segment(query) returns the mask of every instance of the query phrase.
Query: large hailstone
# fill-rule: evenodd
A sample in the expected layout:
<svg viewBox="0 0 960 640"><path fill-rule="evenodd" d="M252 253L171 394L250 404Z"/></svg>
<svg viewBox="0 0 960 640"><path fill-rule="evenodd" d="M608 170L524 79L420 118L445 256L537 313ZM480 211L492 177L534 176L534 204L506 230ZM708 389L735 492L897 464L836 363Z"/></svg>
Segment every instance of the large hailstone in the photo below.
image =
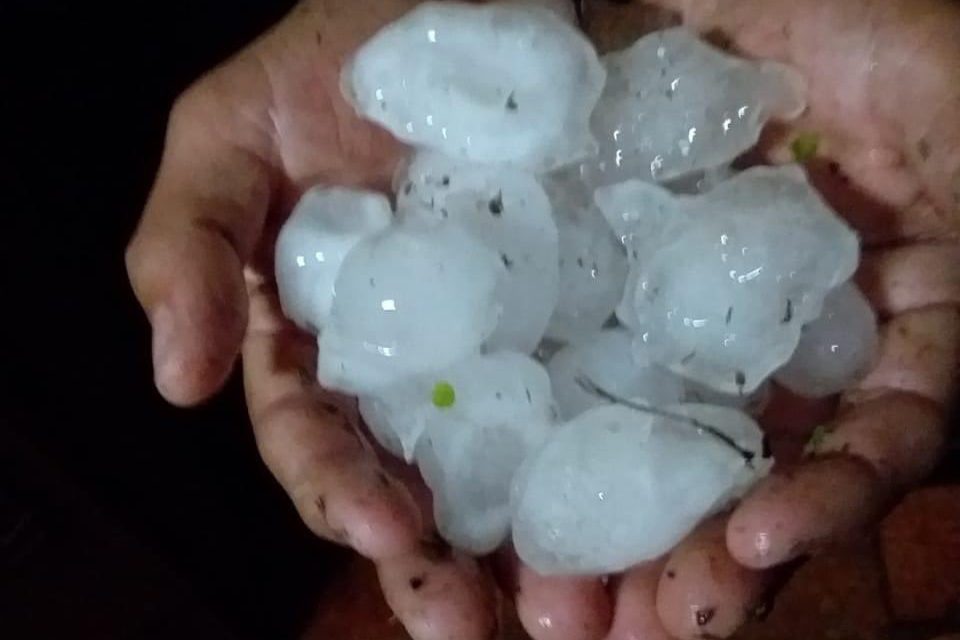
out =
<svg viewBox="0 0 960 640"><path fill-rule="evenodd" d="M561 16L549 9L528 4L493 3L477 5L455 2L425 2L379 32L359 50L344 75L345 92L362 116L381 124L401 140L457 158L480 163L508 163L542 171L580 159L594 153L597 145L589 131L588 120L605 83L605 71L589 41Z"/></svg>
<svg viewBox="0 0 960 640"><path fill-rule="evenodd" d="M616 573L667 552L702 520L726 507L769 471L772 461L762 458L762 435L757 425L745 414L728 408L689 404L664 407L672 419L618 404L593 408L565 425L518 472L512 492L514 545L520 558L540 574L595 574ZM735 448L702 428L707 424L736 442ZM753 456L749 463L738 448Z"/></svg>
<svg viewBox="0 0 960 640"><path fill-rule="evenodd" d="M494 329L500 314L495 301L496 289L504 268L499 258L457 225L406 221L357 244L346 257L336 282L336 292L330 319L320 336L318 378L324 387L353 394L373 392L406 376L426 373L441 369L477 352Z"/></svg>
<svg viewBox="0 0 960 640"><path fill-rule="evenodd" d="M582 183L570 181L571 176L567 175L545 179L545 186L551 202L559 234L559 295L556 306L547 329L547 337L558 341L575 343L587 338L597 331L608 321L621 298L628 270L626 257L622 248L602 215L593 203L592 195Z"/></svg>
<svg viewBox="0 0 960 640"><path fill-rule="evenodd" d="M498 256L505 270L497 291L497 301L502 310L500 321L484 347L491 351L510 350L531 353L542 338L557 302L558 290L558 230L551 214L551 205L543 188L531 174L501 166L471 165L432 152L416 155L398 186L398 209L404 218L415 218L459 224Z"/></svg>
<svg viewBox="0 0 960 640"><path fill-rule="evenodd" d="M334 284L345 256L359 241L386 228L391 224L392 216L389 200L379 194L349 189L316 187L305 193L280 231L275 250L275 272L280 302L285 315L303 329L316 333L322 328L330 314L335 292Z"/></svg>
<svg viewBox="0 0 960 640"><path fill-rule="evenodd" d="M603 57L608 73L607 84L591 120L591 128L600 145L599 156L585 161L581 168L584 179L596 186L615 184L629 179L662 182L690 173L728 163L756 144L762 128L769 118L792 119L799 115L805 106L797 74L781 64L770 62L756 62L729 55L712 46L683 26L656 32L640 39L627 49Z"/></svg>
<svg viewBox="0 0 960 640"><path fill-rule="evenodd" d="M828 207L797 166L756 167L720 184L703 196L674 196L661 187L635 180L596 191L596 201L634 256L643 256L634 262L625 297L616 312L639 337L637 348L674 372L725 393L749 394L790 358L800 338L801 327L819 317L825 294L851 277L859 261L858 236Z"/></svg>
<svg viewBox="0 0 960 640"><path fill-rule="evenodd" d="M496 549L508 535L510 518L509 496L511 483L516 470L527 456L539 448L550 434L556 415L548 377L542 366L526 356L514 353L502 352L470 359L443 373L438 379L453 391L453 401L447 408L428 407L424 414L425 428L416 445L416 460L425 482L433 491L435 520L441 535L457 547L479 555Z"/></svg>
<svg viewBox="0 0 960 640"><path fill-rule="evenodd" d="M853 282L838 287L826 297L820 317L805 326L796 350L788 363L775 374L776 381L799 395L810 397L822 397L838 393L851 386L867 373L874 361L879 347L879 339L876 316L869 303Z"/></svg>
<svg viewBox="0 0 960 640"><path fill-rule="evenodd" d="M632 347L633 337L625 329L609 329L596 333L583 343L566 347L555 354L547 365L555 398L562 418L569 420L596 406L607 405L608 401L585 388L585 381L616 397L625 398L642 397L646 403L656 406L677 403L684 398L685 388L682 380L670 372L647 361L636 361Z"/></svg>

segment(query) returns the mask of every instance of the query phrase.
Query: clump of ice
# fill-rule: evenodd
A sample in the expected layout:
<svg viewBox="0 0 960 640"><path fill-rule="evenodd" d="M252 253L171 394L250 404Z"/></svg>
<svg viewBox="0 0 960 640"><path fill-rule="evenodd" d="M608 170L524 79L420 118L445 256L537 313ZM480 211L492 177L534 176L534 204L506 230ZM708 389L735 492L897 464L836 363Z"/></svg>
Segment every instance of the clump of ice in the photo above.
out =
<svg viewBox="0 0 960 640"><path fill-rule="evenodd" d="M589 381L618 397L631 398L641 397L648 403L655 406L677 403L684 398L685 388L682 380L670 372L648 361L636 360L632 348L633 336L625 329L610 329L596 333L589 339L577 345L571 345L557 352L550 360L547 367L549 371L555 397L562 418L569 420L592 408L609 402L584 388L583 381Z"/></svg>
<svg viewBox="0 0 960 640"><path fill-rule="evenodd" d="M665 408L673 417L668 418L616 404L591 409L561 428L518 472L513 489L513 543L521 559L540 574L601 574L619 572L635 564L662 555L707 516L722 509L769 471L770 461L762 458L762 435L757 425L746 415L733 409L703 405L671 405ZM708 425L730 438L736 446L753 455L749 463L736 448L705 432L701 425Z"/></svg>
<svg viewBox="0 0 960 640"><path fill-rule="evenodd" d="M788 363L775 374L776 381L799 395L811 397L822 397L838 393L851 386L867 373L875 358L880 345L875 313L854 283L847 283L830 293L825 299L822 314L815 320L805 326L796 350Z"/></svg>
<svg viewBox="0 0 960 640"><path fill-rule="evenodd" d="M788 360L797 346L802 326L820 316L824 295L851 277L859 261L858 236L828 207L797 166L777 168L759 167L743 172L701 196L675 196L660 187L636 180L596 191L596 202L624 240L631 255L644 257L635 261L618 314L639 336L637 348L674 372L725 393L748 394Z"/></svg>
<svg viewBox="0 0 960 640"><path fill-rule="evenodd" d="M425 406L423 411L424 429L415 448L416 461L426 483L433 491L435 520L442 535L458 547L479 554L490 552L500 545L509 533L510 510L509 501L510 485L516 470L525 458L540 447L550 434L556 415L548 376L541 365L521 354L502 352L466 360L437 377L454 390L456 400L448 407Z"/></svg>
<svg viewBox="0 0 960 640"><path fill-rule="evenodd" d="M732 56L712 46L684 27L676 27L654 33L642 38L626 50L605 56L604 63L608 71L607 85L591 120L591 127L600 145L599 157L585 161L581 168L584 179L595 186L610 185L630 179L661 182L728 163L756 144L763 126L770 118L793 119L804 110L804 100L796 73L784 66L773 62L755 62Z"/></svg>
<svg viewBox="0 0 960 640"><path fill-rule="evenodd" d="M334 284L345 256L360 240L386 228L391 224L392 216L389 201L381 194L336 187L330 188L318 187L305 192L278 236L275 253L275 273L281 305L285 315L303 329L316 333L326 322L332 306L335 292Z"/></svg>
<svg viewBox="0 0 960 640"><path fill-rule="evenodd" d="M339 294L335 297L329 321L320 336L318 370L318 379L325 387L351 393L367 393L395 382L405 376L421 374L444 368L478 351L481 345L493 332L501 313L494 298L503 267L500 259L456 224L433 225L410 220L362 241L350 251L343 263L335 286Z"/></svg>
<svg viewBox="0 0 960 640"><path fill-rule="evenodd" d="M473 5L457 2L425 2L378 33L359 50L345 73L345 87L348 98L363 116L382 125L402 141L472 162L512 164L538 170L550 169L595 153L596 145L587 123L604 85L606 73L589 41L556 11L526 3L496 3Z"/></svg>
<svg viewBox="0 0 960 640"><path fill-rule="evenodd" d="M555 340L571 343L581 341L596 332L608 321L621 297L628 269L624 251L600 212L593 203L592 194L584 185L568 174L564 176L553 176L545 179L545 186L551 202L559 234L559 297L547 330L547 336Z"/></svg>
<svg viewBox="0 0 960 640"><path fill-rule="evenodd" d="M551 205L543 188L533 175L505 167L468 164L431 153L416 155L398 186L398 208L404 217L458 224L498 256L505 271L498 286L497 301L502 310L499 324L484 346L491 351L506 349L531 353L542 338L557 302L558 290L558 231L551 212Z"/></svg>

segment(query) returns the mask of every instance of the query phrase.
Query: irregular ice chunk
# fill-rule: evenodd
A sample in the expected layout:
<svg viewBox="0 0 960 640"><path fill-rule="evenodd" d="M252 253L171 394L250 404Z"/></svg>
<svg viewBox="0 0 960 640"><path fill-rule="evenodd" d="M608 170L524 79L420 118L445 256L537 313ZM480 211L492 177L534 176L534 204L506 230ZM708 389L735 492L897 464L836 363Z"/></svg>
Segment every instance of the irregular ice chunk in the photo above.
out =
<svg viewBox="0 0 960 640"><path fill-rule="evenodd" d="M796 165L778 168L756 167L720 184L702 197L672 196L662 188L636 180L598 190L595 197L603 212L644 259L634 262L625 297L617 312L640 338L637 347L674 372L725 393L748 394L791 357L799 339L802 326L819 316L825 293L851 277L859 260L859 238L825 203Z"/></svg>
<svg viewBox="0 0 960 640"><path fill-rule="evenodd" d="M506 271L496 295L503 312L497 329L484 346L489 350L514 350L531 354L544 334L558 297L558 231L552 216L550 203L543 188L531 174L500 166L470 165L438 154L424 153L415 157L398 189L398 207L402 216L437 221L449 221L459 224L498 256Z"/></svg>
<svg viewBox="0 0 960 640"><path fill-rule="evenodd" d="M577 30L551 9L524 4L494 3L479 6L455 2L426 2L378 33L359 50L345 74L346 95L363 116L381 124L403 141L459 158L482 163L505 162L543 171L594 154L597 143L589 133L588 120L605 83L605 72L591 44Z"/></svg>
<svg viewBox="0 0 960 640"><path fill-rule="evenodd" d="M751 419L737 410L705 405L672 405L663 409L677 416L673 419L655 416L619 404L593 408L562 427L517 473L513 490L513 541L520 558L540 574L600 574L618 572L668 551L703 519L721 510L769 471L771 460L761 458L763 434ZM688 420L710 425L730 437L738 446L756 455L749 464L739 452Z"/></svg>
<svg viewBox="0 0 960 640"><path fill-rule="evenodd" d="M416 459L424 479L433 492L435 518L440 533L456 547L478 554L488 553L497 547L508 534L510 517L509 500L510 485L516 470L527 455L539 448L551 431L555 413L548 377L542 366L526 356L514 353L502 352L470 359L443 373L440 378L455 390L455 402L448 408L428 407L424 415L426 427L416 446Z"/></svg>
<svg viewBox="0 0 960 640"><path fill-rule="evenodd" d="M556 400L562 418L568 420L593 407L607 404L606 400L585 390L578 379L585 379L615 396L625 398L641 397L648 403L656 406L680 402L684 396L684 385L680 378L670 372L647 361L638 361L633 357L632 336L624 329L610 329L596 333L588 340L576 346L568 346L554 355L547 366Z"/></svg>
<svg viewBox="0 0 960 640"><path fill-rule="evenodd" d="M685 390L684 398L686 402L726 407L740 410L752 416L760 416L767 407L772 393L772 386L769 380L764 381L757 389L748 394L730 394L719 392L705 385L689 380L684 380Z"/></svg>
<svg viewBox="0 0 960 640"><path fill-rule="evenodd" d="M749 61L731 56L713 47L684 27L674 27L643 37L626 50L605 56L604 61L608 71L607 85L591 120L591 127L601 147L598 158L585 161L582 172L588 182L597 186L609 185L631 179L662 181L730 162L757 142L761 129L769 118L792 119L802 112L804 105L796 73L777 63Z"/></svg>
<svg viewBox="0 0 960 640"><path fill-rule="evenodd" d="M559 264L559 295L556 307L547 329L547 335L553 339L573 343L583 340L600 329L610 317L621 298L628 269L625 252L582 185L567 185L549 180L545 185L553 208L559 234L560 251Z"/></svg>
<svg viewBox="0 0 960 640"><path fill-rule="evenodd" d="M342 188L325 188L317 187L306 192L279 233L275 253L275 272L281 306L286 316L302 328L317 333L327 321L333 301L335 280L345 256L357 242L389 226L393 217L388 199L379 194Z"/></svg>
<svg viewBox="0 0 960 640"><path fill-rule="evenodd" d="M800 396L821 397L838 393L849 387L865 374L875 359L879 346L876 316L868 302L854 283L846 283L830 293L825 299L821 316L805 326L796 350L788 363L775 374L775 380Z"/></svg>
<svg viewBox="0 0 960 640"><path fill-rule="evenodd" d="M318 380L326 387L349 393L367 393L392 383L405 376L430 372L450 365L476 352L495 327L500 312L493 297L504 267L497 257L457 225L407 221L361 242L347 255L336 282L337 292L329 322L321 335L318 368Z"/></svg>

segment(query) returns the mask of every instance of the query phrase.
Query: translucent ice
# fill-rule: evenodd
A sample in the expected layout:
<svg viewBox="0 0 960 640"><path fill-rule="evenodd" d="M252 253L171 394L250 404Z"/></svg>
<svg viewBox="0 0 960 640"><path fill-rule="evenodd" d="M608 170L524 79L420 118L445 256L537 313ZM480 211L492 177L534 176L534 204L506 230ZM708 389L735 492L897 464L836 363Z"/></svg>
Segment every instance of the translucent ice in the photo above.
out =
<svg viewBox="0 0 960 640"><path fill-rule="evenodd" d="M584 162L582 169L585 180L597 186L614 184L629 179L664 181L729 162L757 143L761 129L769 118L790 119L800 114L805 105L794 73L778 63L751 61L734 57L716 49L682 26L644 36L626 50L608 55L603 59L608 71L607 85L591 120L591 127L600 145L599 157Z"/></svg>
<svg viewBox="0 0 960 640"><path fill-rule="evenodd" d="M557 302L558 290L558 232L552 216L550 203L542 187L533 175L507 167L468 164L437 154L426 153L417 155L398 186L398 207L402 216L441 222L448 221L459 224L498 256L505 270L498 288L497 298L502 314L496 330L485 345L488 350L513 350L531 354L543 335Z"/></svg>
<svg viewBox="0 0 960 640"><path fill-rule="evenodd" d="M452 406L445 408L429 407L425 414L426 427L416 446L416 460L426 483L433 491L435 520L442 535L457 547L479 554L490 552L498 546L508 534L510 517L509 500L510 485L516 470L527 456L540 447L550 433L555 415L549 380L543 367L528 357L514 353L503 352L469 359L438 377L455 390L456 398Z"/></svg>
<svg viewBox="0 0 960 640"><path fill-rule="evenodd" d="M335 280L345 256L357 242L389 226L392 218L390 205L384 195L342 188L317 188L306 192L281 230L277 241L275 255L275 272L281 305L286 316L302 328L316 333L326 322L333 302Z"/></svg>
<svg viewBox="0 0 960 640"><path fill-rule="evenodd" d="M570 185L554 180L545 183L552 204L559 234L559 295L556 307L547 329L547 335L556 340L575 343L598 331L611 316L622 295L628 268L624 251L583 185Z"/></svg>
<svg viewBox="0 0 960 640"><path fill-rule="evenodd" d="M426 2L378 33L360 49L345 74L346 93L362 115L384 126L400 139L417 146L433 149L454 157L482 163L505 162L543 170L578 160L596 151L596 142L589 133L588 120L605 83L605 72L591 44L557 12L531 4L492 3L478 6L459 2Z"/></svg>
<svg viewBox="0 0 960 640"><path fill-rule="evenodd" d="M743 172L701 196L674 196L660 187L636 180L596 191L597 203L628 245L631 254L643 257L634 261L625 297L617 312L640 338L637 348L680 375L726 393L749 394L790 358L799 340L801 327L820 315L824 295L852 275L860 259L857 235L829 208L796 165L777 168L759 167Z"/></svg>
<svg viewBox="0 0 960 640"><path fill-rule="evenodd" d="M853 283L847 283L830 293L824 301L822 316L805 326L796 350L789 362L775 374L775 378L779 383L800 395L811 397L821 397L838 393L851 386L868 371L875 358L879 345L876 317L867 300Z"/></svg>
<svg viewBox="0 0 960 640"><path fill-rule="evenodd" d="M426 373L446 367L476 352L495 327L499 313L494 297L503 269L500 259L457 225L406 221L359 243L347 254L336 282L337 295L334 300L329 323L321 334L318 373L319 381L326 387L350 393L367 393L397 381L404 376Z"/></svg>
<svg viewBox="0 0 960 640"><path fill-rule="evenodd" d="M627 398L642 397L647 402L655 406L677 403L683 399L685 390L683 381L672 373L647 361L636 361L631 346L634 338L624 329L609 329L597 333L581 344L564 348L554 355L547 366L556 400L562 418L568 420L593 407L608 403L604 399L585 390L579 379L586 379L616 396Z"/></svg>
<svg viewBox="0 0 960 640"><path fill-rule="evenodd" d="M772 461L762 458L762 433L751 419L737 410L705 405L671 405L665 409L676 418L656 416L617 404L593 408L562 427L517 473L513 490L513 542L521 559L541 574L600 574L618 572L668 551L704 518L720 510L768 472ZM701 427L706 424L727 436L740 448L755 455L749 463L738 450Z"/></svg>

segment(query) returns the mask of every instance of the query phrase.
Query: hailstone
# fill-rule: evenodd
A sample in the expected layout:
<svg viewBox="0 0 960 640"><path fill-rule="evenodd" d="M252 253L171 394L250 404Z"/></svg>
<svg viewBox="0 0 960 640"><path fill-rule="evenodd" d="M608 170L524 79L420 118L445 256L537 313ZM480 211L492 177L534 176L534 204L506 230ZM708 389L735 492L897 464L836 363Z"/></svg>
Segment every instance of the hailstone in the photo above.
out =
<svg viewBox="0 0 960 640"><path fill-rule="evenodd" d="M499 257L505 271L498 287L497 301L502 310L499 324L484 346L489 350L513 350L531 354L542 338L557 302L558 290L558 230L551 213L551 205L543 188L533 175L502 166L471 165L433 153L423 153L415 157L398 186L398 208L402 217L438 221L449 221L460 225Z"/></svg>
<svg viewBox="0 0 960 640"><path fill-rule="evenodd" d="M517 353L501 352L469 359L438 375L437 379L454 391L456 399L447 407L428 407L423 416L426 426L416 445L416 460L424 480L433 492L435 521L441 534L459 548L478 554L488 553L498 547L508 534L510 517L509 496L514 473L525 458L540 447L551 433L556 415L548 377L543 367L528 357Z"/></svg>
<svg viewBox="0 0 960 640"><path fill-rule="evenodd" d="M285 316L304 329L316 333L323 327L329 316L335 293L334 285L342 263L349 250L362 239L386 228L391 224L392 216L389 201L381 194L336 187L331 188L315 187L304 194L279 233L275 251L275 274L281 306Z"/></svg>
<svg viewBox="0 0 960 640"><path fill-rule="evenodd" d="M636 361L632 347L633 338L629 332L623 329L608 329L596 333L589 339L580 344L568 346L555 354L547 365L555 398L562 418L570 420L591 408L609 402L584 388L584 381L588 381L619 397L627 398L642 397L647 403L657 406L680 402L684 397L685 390L683 381L672 373L647 361Z"/></svg>
<svg viewBox="0 0 960 640"><path fill-rule="evenodd" d="M875 313L859 289L851 282L838 287L825 298L822 315L805 326L796 350L788 363L775 374L776 381L799 395L811 397L822 397L838 393L851 386L867 373L874 361L879 347L879 338Z"/></svg>
<svg viewBox="0 0 960 640"><path fill-rule="evenodd" d="M405 221L359 243L346 257L335 285L340 295L335 297L329 321L319 339L318 379L324 387L348 393L369 393L409 376L441 369L479 351L481 345L493 332L500 314L494 298L504 268L499 258L457 225Z"/></svg>
<svg viewBox="0 0 960 640"><path fill-rule="evenodd" d="M623 571L632 565L661 556L695 528L699 522L726 507L769 471L771 461L763 457L762 433L754 421L741 412L727 408L693 404L669 405L658 415L620 404L592 408L562 427L517 473L512 491L514 545L520 558L540 574L596 575Z"/></svg>
<svg viewBox="0 0 960 640"><path fill-rule="evenodd" d="M584 179L596 186L609 185L632 179L661 182L728 163L756 144L762 128L769 118L793 119L803 111L805 104L797 73L778 63L752 61L732 56L712 46L684 27L676 27L653 33L640 39L627 49L603 57L609 79L591 120L591 127L600 145L599 155L584 162L581 168Z"/></svg>
<svg viewBox="0 0 960 640"><path fill-rule="evenodd" d="M383 126L404 142L477 163L505 163L544 171L594 154L597 146L587 123L605 83L605 71L589 41L557 12L533 4L497 2L480 5L458 2L425 2L383 29L362 46L344 72L345 93L361 115Z"/></svg>
<svg viewBox="0 0 960 640"><path fill-rule="evenodd" d="M624 250L583 185L547 178L544 183L552 204L559 234L559 297L547 330L547 336L555 340L573 343L581 341L596 332L608 321L621 297L628 269Z"/></svg>
<svg viewBox="0 0 960 640"><path fill-rule="evenodd" d="M674 196L657 186L635 180L596 191L596 200L606 216L644 257L633 265L634 273L617 314L631 316L627 324L639 335L637 348L678 374L726 393L749 394L790 358L799 340L801 327L820 315L824 295L852 276L859 259L859 237L829 207L796 165L776 168L758 167L745 171L701 196Z"/></svg>

